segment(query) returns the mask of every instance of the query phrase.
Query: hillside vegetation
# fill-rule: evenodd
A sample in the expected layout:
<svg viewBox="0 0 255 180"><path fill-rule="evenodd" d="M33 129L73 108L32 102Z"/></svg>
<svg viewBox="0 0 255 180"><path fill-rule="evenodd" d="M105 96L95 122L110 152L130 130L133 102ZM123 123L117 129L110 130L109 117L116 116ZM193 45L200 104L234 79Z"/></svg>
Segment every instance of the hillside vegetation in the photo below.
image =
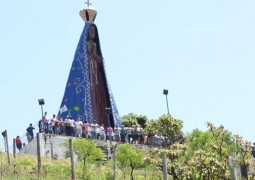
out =
<svg viewBox="0 0 255 180"><path fill-rule="evenodd" d="M197 129L188 134L183 134L181 130L183 126L182 121L176 119L168 115L162 115L159 119L147 122L143 120L144 132L151 135L160 133L165 137L171 140L169 145L164 147L165 148L121 143L116 146L116 161L112 159L108 159L107 155L102 147L97 147L96 141L78 138L73 140L73 148L78 160L75 165L75 170L76 180L82 179L87 180L110 180L114 179L114 162L116 162L116 168L115 174L117 179L126 180L159 180L164 179L163 176L162 154L166 154L167 164L166 168L169 180L197 180L201 179L216 180L220 179L227 180L231 180L233 175L233 170L241 169L240 175L244 179L254 179L253 171L247 171L253 169L252 144L244 139L238 135L234 135L222 126L216 126L209 122L207 124L208 130L204 131ZM66 156L67 160L51 160L42 158L42 168L38 172L37 157L18 154L15 158L11 157L11 166L9 166L5 153L0 152L0 172L1 179L21 179L28 180L32 179L51 180L66 180L71 179L71 169L70 152L68 142L63 145L67 147ZM131 114L130 116L126 116L127 123L138 123L136 119L141 119L141 117ZM177 141L181 133L184 137L184 141ZM111 152L113 153L115 149L112 147ZM130 118L135 116L135 119Z"/></svg>

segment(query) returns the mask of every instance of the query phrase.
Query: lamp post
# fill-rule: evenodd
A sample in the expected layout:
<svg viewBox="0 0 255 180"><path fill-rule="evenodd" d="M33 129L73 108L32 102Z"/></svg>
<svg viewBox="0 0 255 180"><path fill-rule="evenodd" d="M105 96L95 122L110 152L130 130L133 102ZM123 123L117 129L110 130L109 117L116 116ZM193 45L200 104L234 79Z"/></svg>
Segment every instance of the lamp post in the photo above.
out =
<svg viewBox="0 0 255 180"><path fill-rule="evenodd" d="M44 99L38 99L38 102L41 107L42 118L39 122L38 127L39 125L39 133L42 133L44 129L42 122L43 122L43 105L45 104Z"/></svg>
<svg viewBox="0 0 255 180"><path fill-rule="evenodd" d="M168 94L168 90L166 89L164 89L163 92L164 95L166 95L166 101L167 107L168 115L170 115L169 111L168 100L167 96Z"/></svg>
<svg viewBox="0 0 255 180"><path fill-rule="evenodd" d="M44 99L38 99L38 102L41 107L42 117L42 121L43 119L43 105L45 104Z"/></svg>

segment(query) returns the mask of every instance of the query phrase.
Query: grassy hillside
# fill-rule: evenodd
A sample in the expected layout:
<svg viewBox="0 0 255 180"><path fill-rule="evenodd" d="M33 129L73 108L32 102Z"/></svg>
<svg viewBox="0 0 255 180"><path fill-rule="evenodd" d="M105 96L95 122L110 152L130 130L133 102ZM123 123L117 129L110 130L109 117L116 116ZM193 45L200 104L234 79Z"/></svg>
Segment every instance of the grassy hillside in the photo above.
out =
<svg viewBox="0 0 255 180"><path fill-rule="evenodd" d="M42 158L42 169L39 174L37 168L38 170L37 158L36 156L20 155L16 155L16 158L11 157L11 165L9 167L6 153L0 152L0 178L6 180L30 180L34 179L47 180L67 180L71 179L71 162L68 160L51 160ZM76 177L77 180L81 179L94 180L113 180L113 161L108 161L106 162L95 162L87 167L87 173L85 177L83 174L82 165L78 162L75 167ZM156 180L163 179L162 173L158 171L152 167L147 167L141 170L136 170L134 173L136 178L141 180L145 179L150 180ZM130 179L129 172L124 170L117 169L117 179L126 180Z"/></svg>

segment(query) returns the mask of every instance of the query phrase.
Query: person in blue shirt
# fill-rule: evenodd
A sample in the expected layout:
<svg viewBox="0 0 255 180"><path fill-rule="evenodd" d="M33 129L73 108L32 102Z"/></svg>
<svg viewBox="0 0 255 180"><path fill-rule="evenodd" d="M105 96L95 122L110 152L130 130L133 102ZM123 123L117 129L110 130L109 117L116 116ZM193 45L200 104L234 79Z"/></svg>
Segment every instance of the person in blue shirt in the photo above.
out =
<svg viewBox="0 0 255 180"><path fill-rule="evenodd" d="M32 125L32 123L30 123L29 127L26 129L28 133L31 137L31 141L34 137L34 133L33 130L35 129Z"/></svg>
<svg viewBox="0 0 255 180"><path fill-rule="evenodd" d="M120 131L121 141L122 142L124 143L126 138L125 139L126 135L126 130L123 124L122 127Z"/></svg>

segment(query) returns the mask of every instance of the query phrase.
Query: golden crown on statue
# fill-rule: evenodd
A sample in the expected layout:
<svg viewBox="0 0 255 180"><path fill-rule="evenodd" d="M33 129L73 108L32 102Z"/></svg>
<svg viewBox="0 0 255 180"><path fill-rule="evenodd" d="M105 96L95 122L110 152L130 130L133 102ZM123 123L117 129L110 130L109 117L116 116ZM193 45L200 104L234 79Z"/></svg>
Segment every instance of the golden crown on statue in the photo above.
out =
<svg viewBox="0 0 255 180"><path fill-rule="evenodd" d="M87 8L84 9L80 11L80 15L82 19L83 19L85 23L87 22L91 22L93 23L96 17L97 13L97 12L94 8L90 7L90 5L89 0L86 1L88 2L84 2L87 4Z"/></svg>

